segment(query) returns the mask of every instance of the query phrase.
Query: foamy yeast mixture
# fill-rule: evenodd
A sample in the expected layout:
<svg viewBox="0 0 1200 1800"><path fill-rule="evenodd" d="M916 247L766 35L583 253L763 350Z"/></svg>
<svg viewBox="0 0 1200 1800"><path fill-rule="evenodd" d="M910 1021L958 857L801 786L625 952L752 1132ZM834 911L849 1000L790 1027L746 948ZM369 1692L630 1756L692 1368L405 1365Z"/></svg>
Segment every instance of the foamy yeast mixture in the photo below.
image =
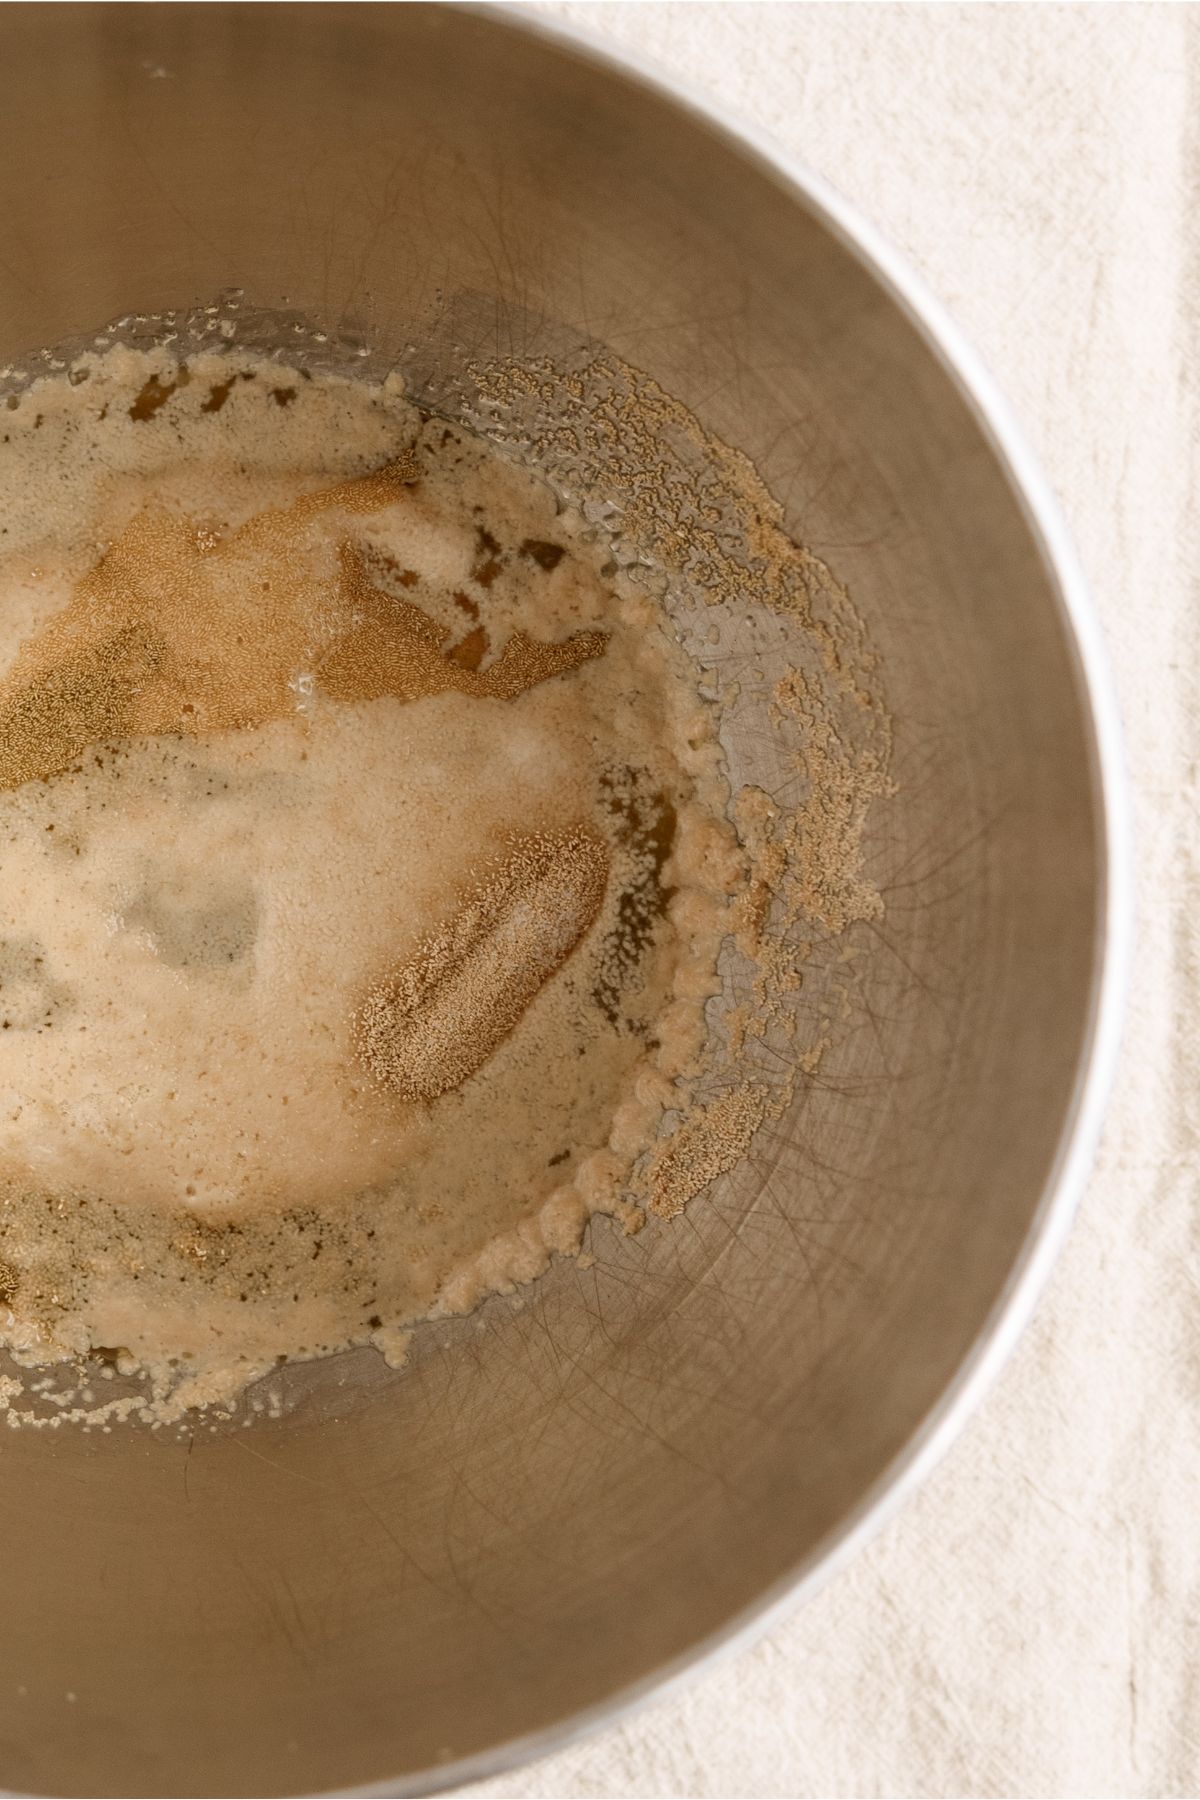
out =
<svg viewBox="0 0 1200 1800"><path fill-rule="evenodd" d="M552 1251L575 1248L590 1211L623 1209L622 1189L704 1043L703 1013L741 855L726 824L712 718L660 612L606 562L603 542L533 477L405 402L401 392L230 357L169 358L115 350L35 385L0 417L0 1336L28 1361L99 1351L150 1373L175 1406L228 1396L279 1356L318 1353L368 1338L396 1353L407 1325L538 1273Z"/></svg>

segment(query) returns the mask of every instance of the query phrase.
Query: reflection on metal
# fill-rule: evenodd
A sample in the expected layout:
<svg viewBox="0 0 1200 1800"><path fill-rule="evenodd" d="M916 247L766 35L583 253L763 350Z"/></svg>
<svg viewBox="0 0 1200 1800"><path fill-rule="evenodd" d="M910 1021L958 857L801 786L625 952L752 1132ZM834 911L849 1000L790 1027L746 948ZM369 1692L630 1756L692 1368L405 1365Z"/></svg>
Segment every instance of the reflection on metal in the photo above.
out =
<svg viewBox="0 0 1200 1800"><path fill-rule="evenodd" d="M408 1793L544 1750L766 1614L844 1555L940 1448L1017 1330L1066 1221L1111 1063L1128 925L1128 876L1115 723L1080 582L1041 486L985 380L888 255L828 197L707 117L561 35L450 7L7 7L0 19L0 379L40 345L88 338L113 317L203 305L236 287L259 316L308 321L376 366L406 367L428 394L470 360L545 355L539 323L611 346L754 462L796 529L847 583L880 651L894 723L898 802L880 811L868 856L888 910L846 936L854 1000L818 1073L755 1153L675 1222L594 1234L590 1267L563 1262L529 1293L419 1334L410 1368L396 1375L367 1353L291 1371L285 1417L187 1435L5 1431L0 1448L4 1631L0 1660L0 1783L29 1792L285 1792L373 1784Z"/></svg>

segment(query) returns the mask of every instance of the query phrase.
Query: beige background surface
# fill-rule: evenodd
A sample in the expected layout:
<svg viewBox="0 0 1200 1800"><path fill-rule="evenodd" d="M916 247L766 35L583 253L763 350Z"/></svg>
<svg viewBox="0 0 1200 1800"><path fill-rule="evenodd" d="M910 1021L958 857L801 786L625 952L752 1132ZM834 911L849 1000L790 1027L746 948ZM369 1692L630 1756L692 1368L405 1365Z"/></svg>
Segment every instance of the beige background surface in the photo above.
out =
<svg viewBox="0 0 1200 1800"><path fill-rule="evenodd" d="M983 1410L923 1491L852 1566L767 1640L621 1725L540 1764L470 1790L512 1796L1184 1794L1200 1791L1200 1093L1196 1011L1200 996L1200 588L1197 538L1200 132L1200 11L1190 7L587 4L547 7L652 59L764 128L834 183L906 253L991 365L1060 495L1090 575L1116 663L1138 801L1141 932L1126 1046L1103 1150L1072 1237L1028 1335Z"/></svg>

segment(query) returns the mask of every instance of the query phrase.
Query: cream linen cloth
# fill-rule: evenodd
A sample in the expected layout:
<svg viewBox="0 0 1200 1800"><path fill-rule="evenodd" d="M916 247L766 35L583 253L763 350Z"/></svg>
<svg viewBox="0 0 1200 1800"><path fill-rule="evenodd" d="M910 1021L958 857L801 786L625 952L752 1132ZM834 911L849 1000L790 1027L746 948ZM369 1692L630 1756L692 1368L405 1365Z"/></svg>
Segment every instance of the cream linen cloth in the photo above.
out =
<svg viewBox="0 0 1200 1800"><path fill-rule="evenodd" d="M981 1411L924 1489L850 1567L757 1647L696 1678L686 1691L555 1757L470 1790L508 1796L1181 1795L1200 1792L1200 655L1197 504L1200 249L1200 10L1178 7L577 4L548 8L650 58L761 127L826 177L887 234L951 311L998 378L1061 499L1094 588L1116 668L1139 812L1140 937L1125 1048L1103 1147L1071 1238L1028 1334Z"/></svg>

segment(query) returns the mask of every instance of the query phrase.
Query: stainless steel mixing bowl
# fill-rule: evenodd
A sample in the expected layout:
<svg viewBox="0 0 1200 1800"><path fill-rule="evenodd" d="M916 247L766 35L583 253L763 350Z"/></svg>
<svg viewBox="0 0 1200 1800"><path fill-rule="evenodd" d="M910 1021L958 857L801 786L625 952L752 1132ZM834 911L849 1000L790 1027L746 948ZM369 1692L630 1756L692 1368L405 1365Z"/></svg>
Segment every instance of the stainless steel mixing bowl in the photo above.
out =
<svg viewBox="0 0 1200 1800"><path fill-rule="evenodd" d="M1085 601L1042 490L986 382L886 255L829 195L705 113L569 38L506 15L416 6L5 7L0 14L0 361L95 330L117 315L199 305L234 285L262 308L291 308L402 362L454 317L472 318L473 351L522 353L530 317L606 341L755 461L799 534L848 582L878 644L895 723L898 797L872 819L868 860L888 899L887 917L851 933L864 970L861 1010L782 1125L678 1224L598 1234L594 1268L559 1263L525 1301L423 1332L408 1371L388 1373L367 1352L306 1374L289 1417L177 1439L145 1430L5 1432L0 1443L0 1782L39 1793L265 1793L366 1785L410 1793L544 1750L764 1619L839 1561L944 1443L1015 1334L1062 1228L1096 1121L1127 922L1115 731Z"/></svg>

